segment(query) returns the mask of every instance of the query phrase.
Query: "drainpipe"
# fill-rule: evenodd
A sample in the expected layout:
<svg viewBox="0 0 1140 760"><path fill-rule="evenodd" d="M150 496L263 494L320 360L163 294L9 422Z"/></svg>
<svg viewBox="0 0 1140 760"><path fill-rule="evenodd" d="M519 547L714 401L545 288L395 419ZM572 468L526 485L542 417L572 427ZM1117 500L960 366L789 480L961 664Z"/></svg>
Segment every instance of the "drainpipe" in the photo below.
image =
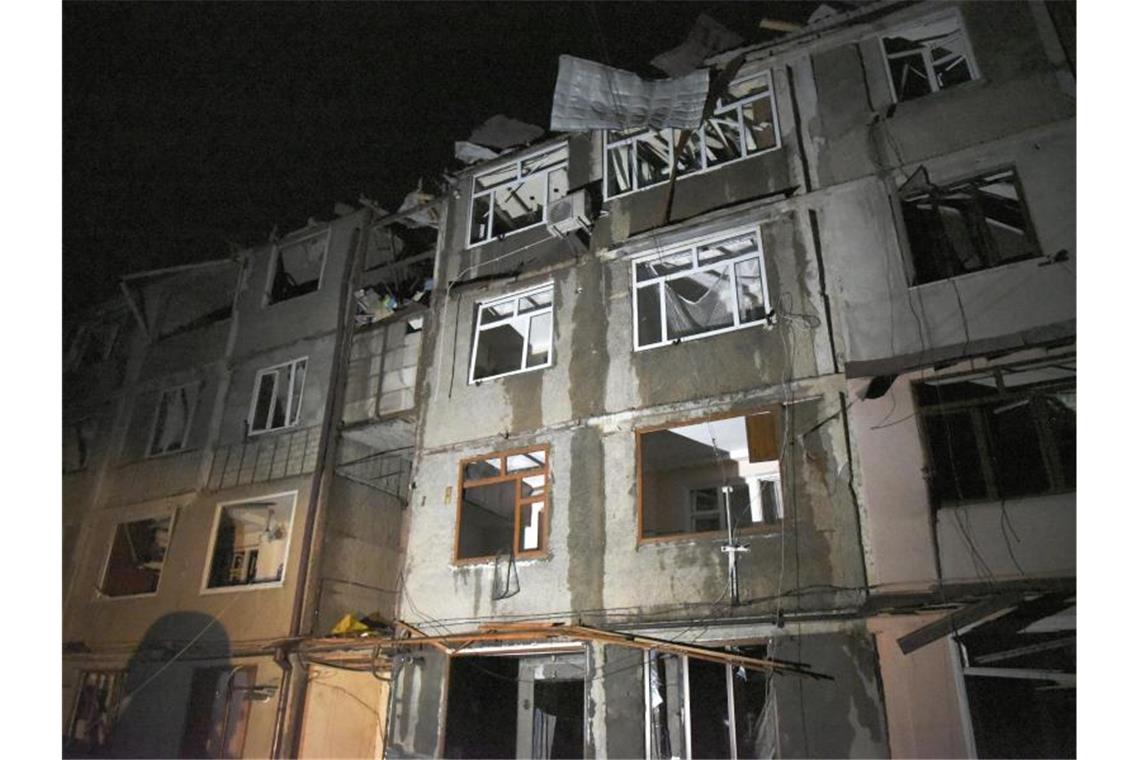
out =
<svg viewBox="0 0 1140 760"><path fill-rule="evenodd" d="M354 244L350 246L339 293L337 330L317 460L312 483L302 541L297 585L294 597L288 638L295 640L301 636L311 567L319 555L313 548L324 532L318 529L325 495L322 485L327 478L331 480L330 453L340 414L342 389L347 371L347 359L351 348L353 312L348 308L359 253L367 241L367 232L374 214L369 210L364 216ZM297 757L307 682L300 656L296 651L288 651L296 644L279 647L274 654L274 660L282 670L282 678L270 758ZM300 670L295 686L291 683L294 672ZM291 715L288 708L291 701L295 703ZM288 752L282 754L288 744Z"/></svg>

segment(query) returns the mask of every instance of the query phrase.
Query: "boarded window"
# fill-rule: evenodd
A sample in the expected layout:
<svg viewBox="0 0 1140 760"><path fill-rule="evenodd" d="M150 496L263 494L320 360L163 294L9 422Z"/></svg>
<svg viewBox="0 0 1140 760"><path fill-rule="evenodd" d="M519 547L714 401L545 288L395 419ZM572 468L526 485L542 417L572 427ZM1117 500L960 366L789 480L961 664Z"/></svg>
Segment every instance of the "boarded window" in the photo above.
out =
<svg viewBox="0 0 1140 760"><path fill-rule="evenodd" d="M546 210L550 204L566 196L568 188L567 162L568 148L564 145L549 151L524 158L476 176L474 180L468 246L475 246L542 223L546 220Z"/></svg>
<svg viewBox="0 0 1140 760"><path fill-rule="evenodd" d="M553 334L553 285L543 287L481 304L478 309L472 357L471 382L523 371L543 368L551 365L553 360L552 342Z"/></svg>
<svg viewBox="0 0 1140 760"><path fill-rule="evenodd" d="M318 290L325 260L329 237L327 232L302 240L282 245L277 248L274 259L273 273L268 301L271 304L301 296Z"/></svg>
<svg viewBox="0 0 1140 760"><path fill-rule="evenodd" d="M197 384L190 384L167 390L161 394L153 426L150 443L148 447L148 457L182 450L187 444L191 424L197 403L198 389Z"/></svg>
<svg viewBox="0 0 1140 760"><path fill-rule="evenodd" d="M64 743L64 752L70 756L104 756L110 747L114 722L122 696L126 673L122 671L87 671L80 674L75 704Z"/></svg>
<svg viewBox="0 0 1140 760"><path fill-rule="evenodd" d="M116 528L102 584L102 594L114 597L153 593L157 590L167 550L170 542L173 516L167 516L120 523Z"/></svg>
<svg viewBox="0 0 1140 760"><path fill-rule="evenodd" d="M901 204L914 270L914 284L931 282L1030 258L1039 254L1016 174L1011 170L1004 170L902 198Z"/></svg>
<svg viewBox="0 0 1140 760"><path fill-rule="evenodd" d="M301 403L308 359L302 358L291 362L259 371L255 379L254 394L250 416L250 433L264 432L294 426L300 418Z"/></svg>
<svg viewBox="0 0 1140 760"><path fill-rule="evenodd" d="M779 525L783 518L779 455L779 412L772 410L746 415L693 422L639 433L638 441L641 523L641 538L651 538L726 531L731 518L734 530Z"/></svg>
<svg viewBox="0 0 1140 760"><path fill-rule="evenodd" d="M915 385L928 456L927 472L932 500L936 506L979 501L994 501L1076 489L1076 363L1070 359L1043 364L1021 365L963 376L925 380Z"/></svg>
<svg viewBox="0 0 1140 760"><path fill-rule="evenodd" d="M648 348L761 323L768 319L768 293L759 234L754 230L735 234L708 242L638 258L633 261L636 348Z"/></svg>
<svg viewBox="0 0 1140 760"><path fill-rule="evenodd" d="M545 553L549 520L547 505L548 451L544 446L496 454L462 462L456 560L492 558L504 554L519 556L537 556Z"/></svg>
<svg viewBox="0 0 1140 760"><path fill-rule="evenodd" d="M295 494L285 494L239 504L223 505L219 509L207 588L217 588L279 582L283 580L294 510Z"/></svg>
<svg viewBox="0 0 1140 760"><path fill-rule="evenodd" d="M894 99L899 102L924 96L977 78L976 70L969 51L967 38L957 18L953 17L917 24L890 32L882 38L882 46L890 78Z"/></svg>

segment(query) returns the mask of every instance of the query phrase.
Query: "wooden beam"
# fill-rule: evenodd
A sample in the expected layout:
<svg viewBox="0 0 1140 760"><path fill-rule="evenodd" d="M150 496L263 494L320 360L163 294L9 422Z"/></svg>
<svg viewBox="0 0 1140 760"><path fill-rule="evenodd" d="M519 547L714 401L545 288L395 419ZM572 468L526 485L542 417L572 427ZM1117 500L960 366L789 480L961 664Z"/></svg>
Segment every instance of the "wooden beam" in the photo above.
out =
<svg viewBox="0 0 1140 760"><path fill-rule="evenodd" d="M941 618L917 629L899 638L897 642L903 654L909 654L962 628L982 620L1015 605L1022 597L1022 593L1014 592L997 595L956 610Z"/></svg>

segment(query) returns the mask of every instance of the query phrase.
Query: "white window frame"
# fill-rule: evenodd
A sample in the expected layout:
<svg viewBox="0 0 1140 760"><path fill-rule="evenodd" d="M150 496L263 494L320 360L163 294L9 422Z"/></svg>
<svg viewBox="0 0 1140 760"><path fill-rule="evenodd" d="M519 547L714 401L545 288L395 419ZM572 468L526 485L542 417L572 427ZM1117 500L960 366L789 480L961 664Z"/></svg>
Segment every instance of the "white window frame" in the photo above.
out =
<svg viewBox="0 0 1140 760"><path fill-rule="evenodd" d="M159 395L158 404L154 412L145 457L150 458L156 458L181 453L185 451L198 406L199 394L194 394L193 402L189 407L186 425L181 439L178 448L170 451L158 452L154 451L158 429L158 423L164 400L168 394L173 394L184 389L197 387L199 383L191 382L163 389Z"/></svg>
<svg viewBox="0 0 1140 760"><path fill-rule="evenodd" d="M274 301L272 299L272 289L277 270L282 249L305 243L323 236L326 238L324 251L316 290L302 295L313 295L320 292L329 256L331 240L331 229L327 228L317 232L300 236L294 239L286 239L275 242L270 255L267 280L263 292L263 307L267 308L291 301L304 296L295 296L290 298Z"/></svg>
<svg viewBox="0 0 1140 760"><path fill-rule="evenodd" d="M220 502L216 505L208 546L204 561L199 594L208 595L281 588L287 581L292 539L297 515L298 491L294 490L278 493L251 496L243 499ZM209 587L210 573L216 548L217 533L223 508L243 505L263 501L280 499L283 497L292 497L289 524L283 556L282 576L278 581L238 584L229 586Z"/></svg>
<svg viewBox="0 0 1140 760"><path fill-rule="evenodd" d="M503 239L517 233L544 225L548 221L551 202L550 193L550 174L558 170L567 170L569 150L567 141L554 146L523 154L509 162L472 176L471 189L468 207L468 222L465 238L465 249L476 248L498 239ZM560 151L566 153L566 158L542 170L543 180L543 191L545 198L542 220L531 225L513 230L498 236L492 234L494 215L494 193L508 185L518 185L535 174L522 175L522 164ZM489 222L485 235L481 240L472 242L471 237L476 223L474 208L476 200L484 196L489 196ZM477 190L478 180L482 177L499 173L513 164L515 174L514 179L505 181L483 190Z"/></svg>
<svg viewBox="0 0 1140 760"><path fill-rule="evenodd" d="M553 365L554 359L554 285L551 281L544 284L507 295L478 303L476 309L476 321L471 351L468 385L527 372L542 370ZM520 369L476 379L474 375L480 335L485 331L518 320L525 320L522 350L520 358ZM551 315L550 349L545 363L530 367L525 366L530 336L530 327L534 318L547 313ZM531 311L524 315L518 315L518 300L538 293L549 290L552 302L547 306ZM514 301L514 316L500 320L487 327L483 327L483 314L486 309Z"/></svg>
<svg viewBox="0 0 1140 760"><path fill-rule="evenodd" d="M980 74L978 70L970 39L960 14L956 12L950 14L923 18L893 27L878 37L878 44L887 79L892 101L897 104L920 99L941 92L944 88L940 87L934 71L932 57L928 48L922 48L920 52L932 91L923 96L901 100L896 91L890 63L894 59L914 56L914 52L888 54L885 47L885 37L904 33L911 29L943 21L951 21L955 23L963 38L963 47L971 81L980 80Z"/></svg>
<svg viewBox="0 0 1140 760"><path fill-rule="evenodd" d="M157 595L161 589L162 578L165 574L166 555L163 560L163 569L159 573L158 582L153 592L123 595L110 595L103 592L113 550L119 527L123 525L146 520L157 520L166 518L170 520L169 534L170 538L167 548L167 557L172 545L177 523L179 510L176 508L164 510L155 511L123 518L114 522L94 592L94 597L97 601L106 602L153 597Z"/></svg>
<svg viewBox="0 0 1140 760"><path fill-rule="evenodd" d="M682 130L667 127L611 140L609 130L603 130L603 192L605 200L622 197L652 187L665 184L676 167L676 152L677 141ZM691 135L689 143L697 145L701 167L678 175L678 181L772 152L782 148L778 111L772 77L769 69L737 78L732 85L742 84L751 80L763 78L767 80L768 88L767 92L752 95L716 109L713 115L722 117L735 111L737 120L741 154L738 158L718 162L710 166L708 162L708 153L705 143L705 123ZM669 154L669 171L664 179L642 187L637 166L636 147L631 152L631 188L614 194L609 193L610 151L644 139L646 135L653 133L668 134ZM753 153L746 152L744 143L746 139L741 108L764 98L770 99L775 145Z"/></svg>
<svg viewBox="0 0 1140 760"><path fill-rule="evenodd" d="M304 387L308 377L308 355L299 358L261 369L256 374L253 385L253 392L247 420L247 434L251 436L263 434L295 427L300 422L300 411L303 400ZM254 419L257 409L258 392L260 388L262 376L275 372L288 367L289 387L284 425L254 430ZM295 366L301 363L305 363L305 376L302 380L301 391L297 398L297 408L293 409L293 385L296 379L296 371ZM276 393L278 380L274 379L274 386L273 399L268 415L267 423L272 420L274 407L277 397Z"/></svg>
<svg viewBox="0 0 1140 760"><path fill-rule="evenodd" d="M655 349L678 342L686 342L763 325L773 325L774 316L745 323L740 323L739 298L736 276L736 265L740 262L758 258L760 276L765 306L772 310L766 274L765 258L760 224L703 236L682 244L671 246L651 253L638 255L630 259L630 271L632 295L631 309L635 352ZM683 337L670 339L668 335L665 301L662 289L666 280L687 276L693 273L729 265L734 325ZM638 290L650 284L657 285L659 317L661 327L661 340L654 344L640 345L638 303ZM757 252L702 265L697 262L697 248L747 234L754 234L757 244ZM690 251L694 266L683 271L651 278L641 282L637 280L637 264L651 259L668 257L686 250Z"/></svg>

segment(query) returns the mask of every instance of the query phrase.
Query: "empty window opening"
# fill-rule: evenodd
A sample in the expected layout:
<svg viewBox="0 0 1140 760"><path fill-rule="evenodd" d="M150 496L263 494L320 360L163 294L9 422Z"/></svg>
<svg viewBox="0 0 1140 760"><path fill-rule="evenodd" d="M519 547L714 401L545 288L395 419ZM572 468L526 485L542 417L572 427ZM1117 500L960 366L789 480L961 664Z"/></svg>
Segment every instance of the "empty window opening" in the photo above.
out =
<svg viewBox="0 0 1140 760"><path fill-rule="evenodd" d="M72 715L64 743L65 756L103 756L110 748L115 719L122 696L125 675L124 671L86 671L81 673Z"/></svg>
<svg viewBox="0 0 1140 760"><path fill-rule="evenodd" d="M1013 170L1004 170L902 198L900 202L914 269L914 285L932 282L1037 256L1040 252L1030 225L1019 182Z"/></svg>
<svg viewBox="0 0 1140 760"><path fill-rule="evenodd" d="M258 371L255 381L249 428L251 433L266 432L296 425L300 418L301 404L307 365L307 357Z"/></svg>
<svg viewBox="0 0 1140 760"><path fill-rule="evenodd" d="M251 695L255 687L256 667L252 666L195 668L192 676L180 757L225 758L242 758L251 705Z"/></svg>
<svg viewBox="0 0 1140 760"><path fill-rule="evenodd" d="M166 553L170 542L173 515L121 523L116 528L100 592L107 596L114 597L153 593L157 590Z"/></svg>
<svg viewBox="0 0 1140 760"><path fill-rule="evenodd" d="M93 418L86 418L63 426L63 469L64 473L81 471L87 468L91 457L97 431L97 420Z"/></svg>
<svg viewBox="0 0 1140 760"><path fill-rule="evenodd" d="M468 248L543 223L550 204L566 196L568 189L567 161L568 149L563 145L550 151L526 157L476 176L474 180L471 207Z"/></svg>
<svg viewBox="0 0 1140 760"><path fill-rule="evenodd" d="M274 257L273 272L268 303L272 304L304 295L318 290L324 265L329 237L327 232L303 240L278 246Z"/></svg>
<svg viewBox="0 0 1140 760"><path fill-rule="evenodd" d="M119 324L111 322L103 322L84 325L80 327L72 344L68 365L72 369L76 369L97 364L110 358L115 347L119 334Z"/></svg>
<svg viewBox="0 0 1140 760"><path fill-rule="evenodd" d="M197 384L190 384L163 391L160 397L153 426L150 443L148 447L148 456L155 456L181 450L185 448L197 402L198 390Z"/></svg>
<svg viewBox="0 0 1140 760"><path fill-rule="evenodd" d="M658 130L641 128L622 131L610 131L606 133L605 196L611 198L665 182L671 176L675 165L679 176L703 171L726 163L772 150L780 146L770 76L767 72L732 82L726 95L718 99L716 109L700 131L694 133L683 147L679 144L683 130L668 128Z"/></svg>
<svg viewBox="0 0 1140 760"><path fill-rule="evenodd" d="M976 68L969 50L968 41L959 20L955 17L917 24L896 30L882 37L882 46L890 78L893 96L896 102L918 98L977 78Z"/></svg>
<svg viewBox="0 0 1140 760"><path fill-rule="evenodd" d="M779 412L774 409L746 415L692 422L638 433L639 486L642 539L727 531L728 519L733 520L733 530L779 526L783 518L779 454Z"/></svg>
<svg viewBox="0 0 1140 760"><path fill-rule="evenodd" d="M472 357L471 382L551 366L553 359L552 345L553 331L553 284L481 304L478 308Z"/></svg>
<svg viewBox="0 0 1140 760"><path fill-rule="evenodd" d="M771 757L775 744L774 720L766 711L767 676L761 671L650 651L645 654L646 754L649 758L744 758ZM732 647L732 651L751 657L765 658L767 649L762 646Z"/></svg>
<svg viewBox="0 0 1140 760"><path fill-rule="evenodd" d="M524 557L545 555L549 520L547 506L549 496L546 489L549 467L547 446L501 453L464 461L461 465L461 475L456 560L491 559L504 553Z"/></svg>
<svg viewBox="0 0 1140 760"><path fill-rule="evenodd" d="M931 496L936 506L983 501L991 501L1076 490L1076 363L1072 358L1047 363L1006 367L969 375L921 381L914 386L928 455L927 475Z"/></svg>
<svg viewBox="0 0 1140 760"><path fill-rule="evenodd" d="M283 580L294 510L295 494L284 495L220 507L214 537L213 551L209 569L207 588L220 588L275 583Z"/></svg>
<svg viewBox="0 0 1140 760"><path fill-rule="evenodd" d="M759 232L752 230L698 244L641 257L633 261L635 332L636 349L649 348L768 322L770 307Z"/></svg>

